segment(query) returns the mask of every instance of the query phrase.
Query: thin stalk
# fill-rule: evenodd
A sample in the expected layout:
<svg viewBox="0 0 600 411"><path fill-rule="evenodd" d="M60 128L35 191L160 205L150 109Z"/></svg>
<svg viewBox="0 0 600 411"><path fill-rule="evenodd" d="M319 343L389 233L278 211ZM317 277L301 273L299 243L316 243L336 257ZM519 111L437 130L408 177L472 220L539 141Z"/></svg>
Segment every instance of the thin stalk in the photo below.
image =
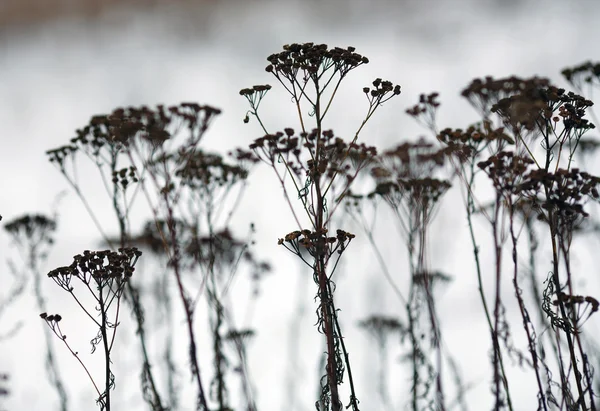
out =
<svg viewBox="0 0 600 411"><path fill-rule="evenodd" d="M107 320L107 308L105 304L103 293L103 288L100 284L99 288L99 300L101 315L101 327L100 329L102 337L105 360L105 390L102 397L101 396L104 406L103 410L110 411L111 409L111 401L110 397L111 383L111 374L110 363L111 365L109 344L107 334L108 321Z"/></svg>
<svg viewBox="0 0 600 411"><path fill-rule="evenodd" d="M138 289L129 281L126 281L125 290L129 298L137 325L137 331L136 333L139 337L140 346L142 355L142 392L146 392L146 380L149 384L152 396L151 399L147 399L146 395L143 396L155 411L162 411L165 409L162 404L162 400L160 396L152 369L147 349L143 310L140 301ZM127 245L128 233L126 222L126 216L122 213L117 200L118 190L117 184L113 184L112 203L113 209L118 220L120 235L120 247L124 247ZM113 171L116 171L116 158L111 165ZM128 153L131 164L135 164L131 153ZM116 333L116 328L112 338L114 340ZM117 320L119 311L119 306L117 309ZM117 302L120 306L120 297Z"/></svg>
<svg viewBox="0 0 600 411"><path fill-rule="evenodd" d="M517 238L514 229L514 205L512 202L512 198L509 198L509 211L510 215L509 220L509 227L512 244L513 274L513 283L515 291L515 295L517 299L523 321L523 325L527 336L528 344L538 388L538 396L544 411L548 411L547 403L540 374L536 344L530 328L531 321L526 309L522 295L522 291L518 283L518 259Z"/></svg>
<svg viewBox="0 0 600 411"><path fill-rule="evenodd" d="M200 373L200 369L197 356L197 348L195 339L195 335L193 327L193 314L191 305L184 288L180 270L180 252L176 236L176 232L174 226L174 222L173 209L169 205L168 193L164 193L164 199L167 206L168 219L170 223L169 228L170 239L174 249L172 257L172 262L180 298L182 302L185 312L187 329L189 340L189 353L191 364L191 370L197 383L199 405L205 411L209 410L205 395Z"/></svg>
<svg viewBox="0 0 600 411"><path fill-rule="evenodd" d="M563 301L558 296L561 291L560 278L559 280L558 248L556 238L558 234L557 234L554 222L554 213L550 210L548 214L552 246L553 264L553 272L551 277L555 288L555 292L559 303L558 305L561 316L566 326L568 323L568 315ZM575 377L579 398L578 403L582 408L582 410L587 410L583 388L581 383L580 374L577 363L577 359L572 339L569 331L566 328L565 333L568 346L570 359L576 378ZM546 188L546 198L548 198L548 188Z"/></svg>

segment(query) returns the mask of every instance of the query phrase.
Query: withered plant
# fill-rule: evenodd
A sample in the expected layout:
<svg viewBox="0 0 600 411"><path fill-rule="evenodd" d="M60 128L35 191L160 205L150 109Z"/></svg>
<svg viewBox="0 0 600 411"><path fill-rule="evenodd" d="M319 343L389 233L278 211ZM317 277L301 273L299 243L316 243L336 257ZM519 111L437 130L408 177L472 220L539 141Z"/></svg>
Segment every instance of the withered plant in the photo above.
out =
<svg viewBox="0 0 600 411"><path fill-rule="evenodd" d="M369 238L380 260L388 281L394 288L406 311L406 320L401 320L399 329L403 341L408 337L410 344L407 359L411 367L411 409L416 410L426 407L446 409L443 379L443 344L434 293L434 284L449 281L449 277L433 270L429 264L431 257L428 252L428 237L430 225L438 208L442 197L450 187L449 181L439 177L443 172L447 153L422 139L414 143L403 143L380 154L370 168L375 187L368 196L351 195L346 209L354 219L359 222ZM372 228L365 224L363 205L365 199L371 203L373 210L377 209L377 203L382 200L390 208L402 233L408 256L408 277L401 269L393 275L383 260L372 235ZM408 278L408 297L401 292L397 284L404 281L404 277ZM407 111L412 115L423 113L418 105ZM435 95L427 99L423 95L420 100L434 103ZM430 124L433 118L424 121Z"/></svg>
<svg viewBox="0 0 600 411"><path fill-rule="evenodd" d="M378 391L383 407L389 410L394 409L393 404L388 392L389 377L388 376L388 366L389 358L388 347L389 339L396 333L402 334L407 332L403 328L403 326L396 318L378 315L373 315L359 322L359 326L369 333L375 341L379 352L378 373Z"/></svg>
<svg viewBox="0 0 600 411"><path fill-rule="evenodd" d="M382 153L359 139L376 110L400 93L400 86L378 78L361 91L366 96L365 114L348 140L335 134L329 120L343 82L352 71L370 61L351 47L342 48L313 43L294 43L269 56L266 71L290 98L297 118L283 130L271 130L260 107L273 86L264 83L239 91L250 104L243 123L256 120L262 135L245 148L232 150L229 157L206 150L202 142L221 110L195 103L117 108L109 114L95 116L67 144L46 153L82 202L102 238L104 251L83 251L70 265L53 270L47 275L72 298L98 330L91 342L93 353L99 346L104 358L101 384L62 331L68 315L50 314L37 275L52 243L55 221L43 216L25 216L5 226L22 253L28 275L33 276L35 301L45 323L47 376L59 395L62 411L68 411L67 384L59 375L50 338L52 332L79 362L93 384L100 410L116 409L114 352L117 329L126 323L120 307L125 301L131 309L141 360L140 393L149 410L162 411L193 408L202 411L258 410L256 395L248 364L248 346L257 329L235 320L240 309L251 318L261 279L271 268L253 250L255 226L241 236L230 227L253 166L261 162L272 168L295 223L277 241L311 271L316 290L316 325L325 349L319 370L319 391L314 405L318 411L359 410L360 388L356 386L334 294L342 259L356 237L337 218L344 212L359 224L372 247L383 274L404 308L391 316L367 314L359 324L374 337L379 356L377 390L383 408L394 409L402 402L414 411L468 409L460 369L444 343L440 288L452 278L443 273L429 247L432 223L452 185L460 185L472 249L479 297L489 336L491 409L520 411L511 369L519 366L531 379L538 410L595 411L600 384L593 369L600 367L600 346L588 323L600 307L595 290L582 285L586 275L574 265L578 236L600 233L600 225L590 203L598 201L600 179L587 171L600 144L589 132L593 130L592 94L600 84L600 64L588 62L562 71L575 93L555 86L545 77L476 78L461 93L479 115L479 121L461 129L438 126L439 93L424 94L406 112L430 132L431 140L401 141ZM404 239L390 242L394 251L405 245L409 264L403 269L390 265L379 250L373 224L366 220L367 206L374 216L381 207L389 207ZM397 334L411 372L408 384L390 381L389 338ZM231 297L234 278L242 269L251 275L250 306L243 307ZM28 277L12 267L17 284L0 303L0 315L25 289ZM104 204L88 196L97 188L105 190L114 219L113 224L98 217ZM80 165L90 165L99 172L99 181L80 174ZM356 194L360 176L372 185L365 195ZM188 367L192 386L185 387L181 371ZM296 395L288 395L285 408L298 407ZM482 219L488 233L476 232L477 219ZM345 377L350 395L345 401L341 393ZM450 378L457 382L455 391L447 386ZM145 206L150 218L138 219ZM153 257L152 268L145 267L148 255ZM206 330L200 332L200 320L205 319ZM288 394L294 388L288 375ZM188 363L181 365L182 350ZM1 384L0 397L8 392Z"/></svg>
<svg viewBox="0 0 600 411"><path fill-rule="evenodd" d="M326 372L321 379L321 393L316 405L319 410L342 410L343 404L338 389L347 370L351 393L348 407L358 411L358 398L333 296L335 285L332 278L340 258L355 235L340 229L331 229L332 219L343 195L347 193L353 181L362 169L368 165L376 153L376 149L358 142L359 135L370 118L381 105L400 93L400 87L378 78L368 87L362 88L368 103L366 115L349 144L325 126L325 120L342 82L351 71L370 61L357 53L354 47L342 48L313 43L295 44L283 46L283 51L270 55L266 69L290 95L298 115L299 131L289 128L271 133L265 124L266 120L259 114L259 106L266 93L271 89L271 85L260 85L241 90L240 94L248 100L250 107L245 122L252 116L258 121L265 135L255 140L250 146L251 152L275 171L298 228L279 239L279 243L302 260L313 272L313 279L318 288L317 295L319 306L317 313L318 330L325 335L327 351ZM298 197L302 205L303 215L297 214L291 200L292 195ZM310 256L304 259L301 249L306 250Z"/></svg>
<svg viewBox="0 0 600 411"><path fill-rule="evenodd" d="M581 342L579 318L566 308L576 294L574 290L570 248L573 232L587 213L583 211L583 204L589 198L596 198L599 179L571 166L577 149L584 134L595 126L583 117L593 102L578 95L553 86L548 80L536 77L529 79L514 77L496 80L488 77L474 80L461 94L480 112L485 133L473 126L467 131L445 129L437 136L455 155L455 168L465 185L467 193L467 210L479 280L481 297L492 336L493 354L495 410L504 407L513 408L500 342L504 342L509 354L533 369L538 389L538 408L546 410L552 405L569 409L596 409L588 357ZM530 250L529 266L533 293L542 326L547 324L555 331L549 342L559 371L560 381L557 385L552 378L551 364L547 361L543 344L539 341L519 284L518 240L523 226L527 227ZM511 241L513 269L512 281L527 340L528 355L522 354L511 342L509 325L504 316L505 308L500 292L502 285L502 252L508 237ZM482 285L482 271L471 220L473 212L481 212L491 224L495 256L495 295L493 307L493 322ZM535 260L538 243L532 217L547 227L553 258L551 270L544 290L540 296ZM490 206L475 208L476 199L473 193L476 173L475 164L491 179L495 197ZM576 300L588 304L593 312L595 298L582 296ZM478 161L483 152L480 147L491 148L488 159ZM516 216L520 216L522 223L518 224ZM569 354L563 354L564 346ZM558 384L559 393L554 390Z"/></svg>
<svg viewBox="0 0 600 411"><path fill-rule="evenodd" d="M9 221L4 227L12 239L20 254L25 267L23 277L33 277L33 288L38 312L47 312L46 298L42 290L42 266L46 261L54 243L54 236L56 229L56 221L42 214L28 214ZM45 354L45 367L46 375L51 386L56 389L60 402L60 410L65 411L69 410L69 398L66 389L66 385L56 362L53 342L48 328L44 326Z"/></svg>
<svg viewBox="0 0 600 411"><path fill-rule="evenodd" d="M50 157L84 203L109 246L146 243L156 253L162 252L166 257L165 276L172 276L186 318L190 370L196 385L196 409L208 410L210 401L216 402L222 410L229 408L224 375L228 365L223 353L224 322L227 316L222 300L226 296L231 279L241 262L252 269L255 276L259 277L270 268L268 264L255 260L248 252L248 243L234 238L227 227L237 204L254 158L239 156L235 163L226 161L221 155L207 152L199 146L213 119L221 112L217 109L192 103L183 103L177 106L149 108L144 106L116 109L109 115L95 116L87 126L77 132L70 144L47 152ZM143 397L154 411L177 406L179 402L172 377L174 368L170 349L165 352L169 378L168 388L170 400L168 406L159 392L158 381L153 373L148 349L139 284L126 283L127 291L124 296L131 305L137 325L143 359L141 378ZM97 166L117 219L120 234L116 240L109 237L89 206L78 180L74 161L80 152ZM199 298L207 295L213 339L215 374L209 394L204 386L199 365L194 317ZM142 236L133 236L129 227L129 213L140 192L145 196L153 217ZM183 277L185 271L200 271L200 281L191 283Z"/></svg>
<svg viewBox="0 0 600 411"><path fill-rule="evenodd" d="M505 405L512 410L512 403L503 356L500 346L501 339L508 339L508 334L500 335L501 331L507 331L503 317L504 310L501 297L501 262L502 258L501 245L503 241L502 237L498 230L499 224L499 209L494 209L491 216L487 212L475 195L476 179L479 169L475 167L479 158L484 154L492 155L501 151L505 146L513 141L504 131L503 127L494 127L492 122L484 116L482 122L470 126L466 129L443 129L436 137L446 146L446 150L454 167L455 172L462 184L464 198L470 237L472 244L477 277L479 294L492 342L493 358L492 362L494 371L493 382L493 390L496 401L495 408ZM492 311L484 290L484 271L480 255L480 247L477 240L474 224L474 214L483 214L492 227L496 267L495 276L495 296Z"/></svg>
<svg viewBox="0 0 600 411"><path fill-rule="evenodd" d="M142 253L135 248L120 248L117 253L110 250L92 252L86 249L83 254L74 255L73 262L68 266L62 266L51 271L47 274L58 286L71 295L78 305L98 328L97 335L90 341L92 348L90 352L94 353L98 345L102 344L104 359L104 390L102 391L79 356L78 352L74 351L67 341L67 335L63 333L60 324L62 316L58 314L48 315L45 311L39 315L45 321L49 328L64 344L85 370L93 385L98 395L97 402L102 410L111 411L111 397L110 393L115 383L115 377L111 368L111 354L119 321L120 305L126 284L133 274L135 265ZM91 296L93 301L93 309L86 307L85 297L76 288L82 284Z"/></svg>

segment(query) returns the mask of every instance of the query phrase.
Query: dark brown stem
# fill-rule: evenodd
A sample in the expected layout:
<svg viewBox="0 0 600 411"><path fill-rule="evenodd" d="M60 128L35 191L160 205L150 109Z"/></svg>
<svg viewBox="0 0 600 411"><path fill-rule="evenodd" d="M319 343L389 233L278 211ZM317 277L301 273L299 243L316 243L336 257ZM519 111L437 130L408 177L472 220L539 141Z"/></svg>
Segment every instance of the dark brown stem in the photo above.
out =
<svg viewBox="0 0 600 411"><path fill-rule="evenodd" d="M558 302L559 311L565 327L564 331L566 336L571 364L573 368L579 397L578 403L582 410L587 410L586 405L583 387L582 387L579 368L577 363L577 359L573 342L568 325L570 321L563 300L559 296L562 291L559 275L559 253L557 241L558 233L555 221L557 218L552 210L548 210L548 219L550 230L553 258L553 271L551 276L555 292ZM549 198L549 190L546 186L546 198ZM566 385L566 380L561 382Z"/></svg>
<svg viewBox="0 0 600 411"><path fill-rule="evenodd" d="M503 363L499 336L501 309L501 289L502 247L498 225L500 217L501 197L497 193L494 208L494 216L492 220L492 227L495 255L495 287L496 291L494 307L494 325L492 331L492 338L494 354L493 364L494 370L494 385L496 401L495 410L499 410L502 404L500 397L500 384L502 383L506 396L507 402L510 410L513 409L508 385L508 381Z"/></svg>
<svg viewBox="0 0 600 411"><path fill-rule="evenodd" d="M164 198L167 208L169 226L168 224L171 244L173 248L172 253L172 263L175 274L179 295L183 305L186 317L186 322L189 340L189 353L191 364L191 370L197 383L199 405L203 411L209 411L206 399L201 378L197 355L197 349L193 327L193 308L186 294L181 277L180 266L180 252L176 236L175 221L173 214L173 210L169 203L168 193L164 193Z"/></svg>
<svg viewBox="0 0 600 411"><path fill-rule="evenodd" d="M523 321L523 326L527 336L528 344L537 383L538 387L538 397L543 407L544 411L548 411L544 390L541 379L536 344L529 325L533 326L526 309L522 295L522 291L518 283L518 259L517 238L514 231L514 205L510 199L509 207L510 213L509 227L512 244L513 274L513 283L517 300Z"/></svg>
<svg viewBox="0 0 600 411"><path fill-rule="evenodd" d="M102 401L104 405L104 410L109 411L111 410L110 390L111 390L111 372L110 363L111 365L109 343L107 333L108 322L107 319L107 310L108 308L105 304L102 283L99 286L99 304L101 312L101 332L104 350L105 362L105 392L104 390Z"/></svg>

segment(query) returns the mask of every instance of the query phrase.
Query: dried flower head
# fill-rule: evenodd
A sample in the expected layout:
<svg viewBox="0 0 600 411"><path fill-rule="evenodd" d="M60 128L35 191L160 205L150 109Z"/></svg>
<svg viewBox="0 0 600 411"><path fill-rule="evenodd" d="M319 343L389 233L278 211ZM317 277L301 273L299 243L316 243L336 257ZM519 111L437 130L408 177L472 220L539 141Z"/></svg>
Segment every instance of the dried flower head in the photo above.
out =
<svg viewBox="0 0 600 411"><path fill-rule="evenodd" d="M73 291L71 284L72 279L76 278L86 285L94 284L98 287L103 287L108 286L110 289L122 291L122 285L132 276L136 262L142 253L135 247L129 248L121 248L116 252L110 250L100 251L92 251L86 250L83 254L79 254L73 257L73 263L68 266L59 267L49 272L48 277L52 278L59 286L69 292ZM113 289L113 285L118 286Z"/></svg>
<svg viewBox="0 0 600 411"><path fill-rule="evenodd" d="M8 222L4 227L7 232L11 235L15 242L21 245L29 244L35 246L43 244L51 245L54 241L53 236L56 230L56 222L52 219L44 215L38 214L34 214L32 215L25 215Z"/></svg>
<svg viewBox="0 0 600 411"><path fill-rule="evenodd" d="M414 284L421 287L425 287L429 290L432 290L435 286L449 283L452 279L452 277L442 272L438 271L418 271L413 276L413 280Z"/></svg>
<svg viewBox="0 0 600 411"><path fill-rule="evenodd" d="M188 131L188 144L193 145L200 140L213 118L221 112L217 109L209 106L202 106L195 103L183 103L167 108L159 104L155 109L151 109L146 106L121 108L115 110L109 115L95 115L85 127L76 131L76 137L71 139L71 144L47 151L50 161L57 163L60 169L64 172L64 160L70 155L82 151L93 159L98 165L105 164L113 164L117 155L125 150L132 144L139 144L145 146L149 156L155 149L174 137L184 129Z"/></svg>
<svg viewBox="0 0 600 411"><path fill-rule="evenodd" d="M245 180L248 175L248 171L240 166L226 163L220 154L212 153L207 153L201 150L196 150L191 157L186 155L185 164L174 173L180 178L182 184L195 190L199 190L206 191L215 186L217 187L230 186L241 180Z"/></svg>
<svg viewBox="0 0 600 411"><path fill-rule="evenodd" d="M278 240L278 245L283 245L294 254L301 255L300 247L305 248L312 257L317 258L324 256L327 260L336 253L341 255L352 239L354 239L355 235L339 229L336 232L336 236L327 236L327 230L315 231L306 229L302 230L298 230L288 233L285 237Z"/></svg>
<svg viewBox="0 0 600 411"><path fill-rule="evenodd" d="M397 318L383 315L373 315L359 322L359 326L372 334L379 344L384 345L388 336L393 333L398 332L402 333L405 329L404 327Z"/></svg>
<svg viewBox="0 0 600 411"><path fill-rule="evenodd" d="M557 306L562 303L571 315L569 315L569 319L574 319L575 324L571 324L573 330L577 329L582 326L585 321L593 314L597 312L599 308L599 303L596 298L589 296L575 295L567 294L563 292L559 292L557 298L553 301L553 305Z"/></svg>
<svg viewBox="0 0 600 411"><path fill-rule="evenodd" d="M333 70L333 74L338 73L342 78L355 68L363 64L367 64L370 61L365 57L355 52L354 47L349 47L345 49L336 47L330 49L324 44L304 43L302 44L295 43L283 46L283 51L270 55L267 59L270 63L265 70L274 75L280 82L284 79L291 83L299 82L306 84L310 78L315 82L328 70Z"/></svg>
<svg viewBox="0 0 600 411"><path fill-rule="evenodd" d="M494 187L499 194L509 196L522 193L520 185L524 176L534 162L531 158L519 156L510 151L503 151L495 155L491 156L488 160L480 162L477 164L489 177L493 182Z"/></svg>
<svg viewBox="0 0 600 411"><path fill-rule="evenodd" d="M533 170L526 174L524 182L520 184L519 190L532 199L538 199L543 195L541 207L546 210L558 213L559 216L567 217L575 215L579 215L586 218L588 215L583 209L584 202L590 197L597 200L600 198L598 187L600 183L600 178L591 175L576 168L568 170L559 169L554 173L541 169Z"/></svg>
<svg viewBox="0 0 600 411"><path fill-rule="evenodd" d="M238 344L244 344L251 338L255 335L255 331L251 329L242 329L240 330L231 330L226 334L225 339L230 340Z"/></svg>
<svg viewBox="0 0 600 411"><path fill-rule="evenodd" d="M566 80L572 85L581 91L584 85L600 86L600 63L588 61L571 68L565 68L562 73Z"/></svg>
<svg viewBox="0 0 600 411"><path fill-rule="evenodd" d="M389 179L406 179L428 177L432 177L436 171L445 165L446 161L446 153L424 139L421 139L414 143L409 142L401 144L392 149L387 150L378 157L376 165L373 167L371 172L378 182Z"/></svg>
<svg viewBox="0 0 600 411"><path fill-rule="evenodd" d="M382 78L378 78L372 82L373 88L368 87L364 87L363 90L369 102L370 110L384 103L394 97L401 94L401 88L399 85L395 85L390 81L380 79Z"/></svg>
<svg viewBox="0 0 600 411"><path fill-rule="evenodd" d="M551 86L542 87L535 82L525 82L522 90L518 93L502 99L492 107L492 111L501 116L505 123L522 134L524 130L530 133L538 130L543 134L549 126L554 128L561 119L565 130L587 130L595 127L584 117L587 109L593 105L591 101L571 92L566 93L564 89Z"/></svg>
<svg viewBox="0 0 600 411"><path fill-rule="evenodd" d="M524 89L538 89L541 87L549 87L549 82L547 79L535 77L525 80L515 76L506 78L496 79L489 76L482 79L474 79L467 88L462 91L462 96L466 98L473 107L481 114L484 119L488 119L494 106L502 100L521 93Z"/></svg>
<svg viewBox="0 0 600 411"><path fill-rule="evenodd" d="M347 143L342 138L335 136L332 130L326 130L319 133L318 129L314 129L310 132L302 132L297 135L293 129L287 127L284 131L266 135L254 141L250 147L258 158L273 167L283 162L287 170L291 171L299 179L305 178L307 185L300 195L304 197L308 194L308 188L311 182L319 181L332 187L331 192L335 198L345 192L361 170L372 162L377 153L376 149L365 144Z"/></svg>
<svg viewBox="0 0 600 411"><path fill-rule="evenodd" d="M246 243L234 237L228 228L224 229L211 235L200 236L196 235L192 235L188 242L184 246L185 253L197 264L216 264L222 266L231 266L237 262L240 256L247 246Z"/></svg>
<svg viewBox="0 0 600 411"><path fill-rule="evenodd" d="M240 90L239 94L247 99L252 107L257 109L261 101L266 94L272 87L268 85L256 85L251 88L247 88Z"/></svg>
<svg viewBox="0 0 600 411"><path fill-rule="evenodd" d="M412 107L406 110L406 113L412 117L418 122L430 130L435 130L436 118L437 111L440 104L437 100L439 93L435 92L428 95L422 94L419 97L419 103Z"/></svg>
<svg viewBox="0 0 600 411"><path fill-rule="evenodd" d="M123 168L112 172L112 181L115 185L119 185L124 191L128 188L130 184L139 182L136 172L136 166L131 166L129 167Z"/></svg>
<svg viewBox="0 0 600 411"><path fill-rule="evenodd" d="M415 143L404 143L391 150L386 151L379 156L377 165L372 168L371 173L375 180L376 188L367 196L371 198L382 197L394 210L407 210L412 217L428 220L432 217L432 213L442 195L452 186L448 181L435 178L435 172L445 165L446 153L444 149L440 150L424 140L420 140Z"/></svg>

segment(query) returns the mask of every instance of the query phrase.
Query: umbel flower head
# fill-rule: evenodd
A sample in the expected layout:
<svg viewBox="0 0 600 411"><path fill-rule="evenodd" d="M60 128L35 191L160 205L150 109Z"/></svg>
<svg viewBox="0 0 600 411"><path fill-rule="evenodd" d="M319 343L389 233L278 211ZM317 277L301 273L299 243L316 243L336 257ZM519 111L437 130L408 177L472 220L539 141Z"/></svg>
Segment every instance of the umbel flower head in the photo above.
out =
<svg viewBox="0 0 600 411"><path fill-rule="evenodd" d="M348 47L345 49L337 47L329 49L326 44L315 44L311 42L301 44L295 43L283 46L283 51L270 55L267 59L270 64L266 67L266 71L274 74L278 79L284 78L294 83L299 73L301 75L301 79L305 81L310 78L316 81L322 74L330 69L332 69L343 77L351 70L363 64L367 64L370 61L365 57L355 52L355 47Z"/></svg>
<svg viewBox="0 0 600 411"><path fill-rule="evenodd" d="M515 145L514 139L507 134L504 127L494 128L492 122L487 119L479 123L471 125L465 129L453 129L447 128L443 130L437 135L437 139L441 142L446 145L445 153L456 158L461 162L473 162L487 149L491 149L492 152L500 151L508 145Z"/></svg>
<svg viewBox="0 0 600 411"><path fill-rule="evenodd" d="M160 104L153 109L146 106L136 107L119 108L108 114L94 116L86 126L76 131L76 136L72 138L69 144L46 152L50 161L56 164L61 171L65 172L65 160L77 152L82 151L92 158L99 164L111 164L117 154L123 151L132 144L143 143L151 153L166 142L172 139L183 130L188 130L188 143L192 145L198 142L208 128L211 121L216 115L220 114L220 110L209 106L204 106L194 103L180 103L182 104L166 107Z"/></svg>
<svg viewBox="0 0 600 411"><path fill-rule="evenodd" d="M482 79L474 79L467 88L462 91L462 96L466 98L473 107L486 119L493 112L493 107L502 100L513 96L518 95L527 90L530 91L550 86L549 79L535 77L528 79L524 79L514 76L505 78L495 79L489 76Z"/></svg>
<svg viewBox="0 0 600 411"><path fill-rule="evenodd" d="M523 177L534 162L531 158L515 155L515 152L503 151L492 156L487 160L478 163L478 167L485 171L492 181L496 190L504 195L518 194L520 191L519 185L522 181Z"/></svg>
<svg viewBox="0 0 600 411"><path fill-rule="evenodd" d="M35 245L42 243L53 244L53 235L56 229L56 222L52 219L40 214L36 214L30 215L28 214L8 222L4 228L19 244L23 244L28 241Z"/></svg>
<svg viewBox="0 0 600 411"><path fill-rule="evenodd" d="M541 207L550 211L557 211L560 215L565 216L580 215L587 218L588 214L583 209L583 202L590 197L597 200L600 199L600 195L598 189L600 182L600 178L581 171L577 167L569 170L563 169L559 169L555 172L549 172L543 169L538 169L530 171L524 178L524 182L520 184L519 189L523 193L530 198L537 199L540 192L546 193L546 197L542 202Z"/></svg>
<svg viewBox="0 0 600 411"><path fill-rule="evenodd" d="M121 248L116 252L110 250L98 251L93 251L85 250L83 254L79 254L73 257L73 263L68 266L59 267L49 272L48 277L52 278L60 287L70 292L72 291L71 282L73 278L77 278L86 285L93 283L100 287L116 284L121 284L132 276L136 262L142 253L135 247L129 248Z"/></svg>
<svg viewBox="0 0 600 411"><path fill-rule="evenodd" d="M352 239L354 239L355 235L339 229L336 232L336 236L327 236L327 229L323 229L319 231L313 231L306 229L302 230L297 230L287 234L285 237L278 240L278 245L283 245L294 254L301 255L300 247L306 249L311 256L315 258L323 256L330 258L336 252L341 255Z"/></svg>
<svg viewBox="0 0 600 411"><path fill-rule="evenodd" d="M579 90L581 90L585 84L600 86L600 62L593 63L589 61L574 67L565 69L561 72L567 81Z"/></svg>

